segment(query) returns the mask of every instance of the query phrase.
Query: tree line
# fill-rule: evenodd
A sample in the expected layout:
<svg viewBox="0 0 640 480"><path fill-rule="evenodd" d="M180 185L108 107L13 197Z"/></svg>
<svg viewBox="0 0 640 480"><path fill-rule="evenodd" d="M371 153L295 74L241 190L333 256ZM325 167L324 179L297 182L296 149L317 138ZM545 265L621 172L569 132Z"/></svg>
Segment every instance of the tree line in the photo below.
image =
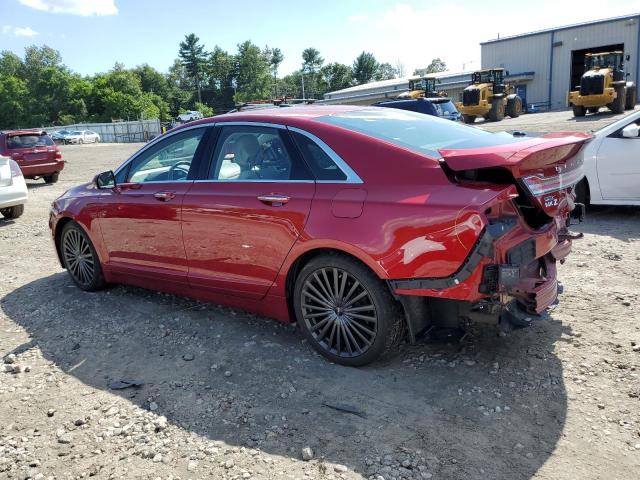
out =
<svg viewBox="0 0 640 480"><path fill-rule="evenodd" d="M0 128L35 127L146 118L157 118L167 122L186 110L198 110L207 116L227 111L239 103L268 100L283 96L297 98L320 99L325 93L376 80L392 79L404 75L403 66L377 62L373 54L364 51L349 65L336 62L326 63L318 50L312 47L303 50L300 69L280 78L277 71L285 57L280 49L267 46L261 48L249 41L238 44L236 52L232 54L217 46L208 51L195 34L188 34L179 45L178 56L165 74L146 64L128 69L118 62L108 72L87 76L77 74L64 65L59 52L45 45L27 47L23 58L9 51L0 52ZM439 71L447 68L439 59L435 59L424 71L431 71L436 60Z"/></svg>

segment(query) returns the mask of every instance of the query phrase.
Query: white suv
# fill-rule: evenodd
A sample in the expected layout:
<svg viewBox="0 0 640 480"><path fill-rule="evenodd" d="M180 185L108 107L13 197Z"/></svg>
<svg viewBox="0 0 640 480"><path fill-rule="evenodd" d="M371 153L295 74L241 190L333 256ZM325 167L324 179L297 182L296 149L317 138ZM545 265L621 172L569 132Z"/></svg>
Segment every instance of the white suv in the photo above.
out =
<svg viewBox="0 0 640 480"><path fill-rule="evenodd" d="M27 187L22 173L17 163L8 157L0 156L0 214L7 219L13 219L22 215L27 198Z"/></svg>

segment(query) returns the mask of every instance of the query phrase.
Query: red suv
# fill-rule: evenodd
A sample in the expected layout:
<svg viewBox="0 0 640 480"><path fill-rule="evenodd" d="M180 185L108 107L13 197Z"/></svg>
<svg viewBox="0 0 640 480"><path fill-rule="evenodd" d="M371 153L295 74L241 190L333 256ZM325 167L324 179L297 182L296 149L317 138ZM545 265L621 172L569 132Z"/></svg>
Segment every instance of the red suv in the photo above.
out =
<svg viewBox="0 0 640 480"><path fill-rule="evenodd" d="M0 154L12 158L19 166L25 178L30 179L43 178L46 183L54 183L58 181L59 173L65 167L60 151L46 131L32 130L0 131Z"/></svg>
<svg viewBox="0 0 640 480"><path fill-rule="evenodd" d="M386 108L337 106L308 106L238 112L190 123L150 142L113 172L103 172L91 182L68 190L51 205L50 226L59 260L79 288L96 291L107 283L128 283L238 307L287 322L297 322L312 346L332 361L348 365L364 365L388 351L406 335L412 341L430 326L461 327L472 321L507 329L527 325L557 299L556 265L570 252L573 236L568 230L571 211L583 213L574 202L574 186L582 177L581 149L591 136L572 132L524 139L504 133L497 134L418 113Z"/></svg>

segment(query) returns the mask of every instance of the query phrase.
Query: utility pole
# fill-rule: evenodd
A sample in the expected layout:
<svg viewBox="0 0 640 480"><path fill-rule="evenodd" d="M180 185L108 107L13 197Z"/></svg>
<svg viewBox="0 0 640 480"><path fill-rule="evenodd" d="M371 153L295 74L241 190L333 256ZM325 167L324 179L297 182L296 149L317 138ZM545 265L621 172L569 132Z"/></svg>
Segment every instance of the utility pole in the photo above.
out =
<svg viewBox="0 0 640 480"><path fill-rule="evenodd" d="M301 70L301 74L302 90L302 98L304 101L305 97L305 91L304 78L304 74Z"/></svg>

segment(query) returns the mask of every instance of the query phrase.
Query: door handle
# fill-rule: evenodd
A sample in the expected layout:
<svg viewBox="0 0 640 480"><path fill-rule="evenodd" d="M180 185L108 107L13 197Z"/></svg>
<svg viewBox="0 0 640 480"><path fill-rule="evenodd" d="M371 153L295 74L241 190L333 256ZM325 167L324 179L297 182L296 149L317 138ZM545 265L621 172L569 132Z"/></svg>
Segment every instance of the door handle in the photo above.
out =
<svg viewBox="0 0 640 480"><path fill-rule="evenodd" d="M176 195L172 192L162 191L163 192L158 192L154 194L154 196L157 200L162 201L169 201L173 199Z"/></svg>
<svg viewBox="0 0 640 480"><path fill-rule="evenodd" d="M290 199L290 197L286 195L274 194L270 194L266 195L261 195L257 197L258 200L268 205L275 206L280 206L287 203Z"/></svg>

